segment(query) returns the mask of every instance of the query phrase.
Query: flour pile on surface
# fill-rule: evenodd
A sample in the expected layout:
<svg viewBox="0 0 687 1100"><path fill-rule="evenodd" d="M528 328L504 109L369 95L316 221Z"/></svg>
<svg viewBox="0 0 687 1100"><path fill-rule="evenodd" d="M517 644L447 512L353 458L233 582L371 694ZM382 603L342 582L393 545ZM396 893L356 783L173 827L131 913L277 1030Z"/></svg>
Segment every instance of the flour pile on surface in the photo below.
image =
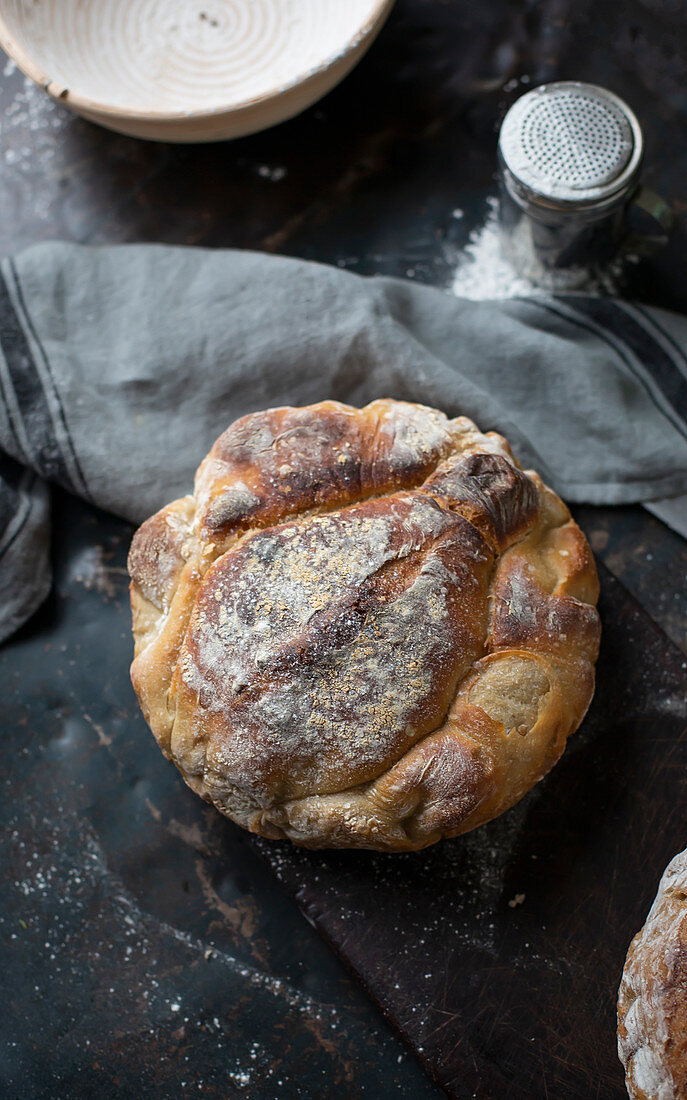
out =
<svg viewBox="0 0 687 1100"><path fill-rule="evenodd" d="M535 284L516 270L502 252L502 240L498 214L498 197L490 196L487 200L487 214L483 224L472 231L466 245L458 259L450 289L455 296L475 300L505 299L519 297L546 296L555 291L555 287ZM603 273L589 271L589 277L576 291L586 295L603 296L616 294L622 277L623 265L619 258Z"/></svg>

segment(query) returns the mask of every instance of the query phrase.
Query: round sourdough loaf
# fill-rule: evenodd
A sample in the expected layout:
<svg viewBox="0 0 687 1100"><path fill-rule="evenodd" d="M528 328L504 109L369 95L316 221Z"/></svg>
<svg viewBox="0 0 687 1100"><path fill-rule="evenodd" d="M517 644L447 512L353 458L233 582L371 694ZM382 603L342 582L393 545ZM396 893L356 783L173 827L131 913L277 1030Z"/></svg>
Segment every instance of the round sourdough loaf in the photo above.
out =
<svg viewBox="0 0 687 1100"><path fill-rule="evenodd" d="M589 706L599 639L596 571L587 542L560 499L533 473L520 470L505 439L425 406L380 399L360 410L330 400L304 408L277 408L243 417L221 435L197 472L194 495L175 501L144 523L134 537L129 558L135 641L132 680L147 720L164 754L176 764L189 785L222 812L252 832L312 847L364 847L392 851L416 849L473 828L509 808L552 767Z"/></svg>
<svg viewBox="0 0 687 1100"><path fill-rule="evenodd" d="M667 867L659 885L658 892L645 924L630 945L620 986L618 1004L618 1048L620 1058L625 1068L628 1093L632 1100L687 1100L687 850L677 854Z"/></svg>

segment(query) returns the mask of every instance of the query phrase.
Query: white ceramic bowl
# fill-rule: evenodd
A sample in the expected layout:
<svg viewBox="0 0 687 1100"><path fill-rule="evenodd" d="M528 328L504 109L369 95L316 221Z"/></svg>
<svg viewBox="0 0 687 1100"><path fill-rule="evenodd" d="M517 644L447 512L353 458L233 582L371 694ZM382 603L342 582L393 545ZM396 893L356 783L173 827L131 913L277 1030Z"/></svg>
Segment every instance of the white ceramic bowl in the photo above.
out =
<svg viewBox="0 0 687 1100"><path fill-rule="evenodd" d="M371 44L395 0L0 0L0 44L26 75L74 111L113 130L150 139L180 142L214 141L252 133L294 116L326 93L347 74Z"/></svg>

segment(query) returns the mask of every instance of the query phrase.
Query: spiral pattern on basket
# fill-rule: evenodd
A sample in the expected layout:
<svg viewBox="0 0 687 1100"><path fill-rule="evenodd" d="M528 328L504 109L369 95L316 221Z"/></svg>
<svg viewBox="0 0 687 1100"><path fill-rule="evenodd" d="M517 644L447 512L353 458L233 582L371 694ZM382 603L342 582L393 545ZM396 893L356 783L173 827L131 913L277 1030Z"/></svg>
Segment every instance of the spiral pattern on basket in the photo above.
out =
<svg viewBox="0 0 687 1100"><path fill-rule="evenodd" d="M278 91L342 52L375 13L375 0L247 0L105 0L44 0L40 3L10 0L5 14L20 42L39 60L50 79L100 103L141 111L187 111L234 106Z"/></svg>

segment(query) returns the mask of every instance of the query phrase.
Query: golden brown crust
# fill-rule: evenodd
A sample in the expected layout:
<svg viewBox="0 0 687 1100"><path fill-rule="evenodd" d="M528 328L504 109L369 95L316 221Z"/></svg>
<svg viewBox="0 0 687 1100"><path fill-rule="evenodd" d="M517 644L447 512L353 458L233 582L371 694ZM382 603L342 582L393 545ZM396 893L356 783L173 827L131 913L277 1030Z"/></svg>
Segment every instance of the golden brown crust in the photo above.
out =
<svg viewBox="0 0 687 1100"><path fill-rule="evenodd" d="M379 494L417 486L451 448L451 435L446 418L434 410L423 410L422 416L410 411L418 406L405 406L408 415L399 416L400 402L377 401L360 410L330 400L304 408L277 408L249 415L232 424L218 439L197 472L196 495L200 498L199 519L202 536L218 543L237 531L280 523L290 516L313 510L328 510Z"/></svg>
<svg viewBox="0 0 687 1100"><path fill-rule="evenodd" d="M628 1092L632 1100L685 1100L687 1096L687 850L676 856L667 867L645 925L633 940L628 953L619 992L618 1007L618 1050L625 1069Z"/></svg>
<svg viewBox="0 0 687 1100"><path fill-rule="evenodd" d="M521 797L555 762L590 703L599 636L596 573L588 545L563 504L534 474L521 471L503 437L483 434L466 418L450 420L436 410L396 401L378 401L360 410L329 401L303 409L275 409L245 417L224 432L198 470L194 495L175 502L147 521L135 536L130 555L136 653L131 675L145 715L164 753L178 765L189 785L229 816L253 831L311 846L358 846L392 850L419 848L487 821Z"/></svg>

